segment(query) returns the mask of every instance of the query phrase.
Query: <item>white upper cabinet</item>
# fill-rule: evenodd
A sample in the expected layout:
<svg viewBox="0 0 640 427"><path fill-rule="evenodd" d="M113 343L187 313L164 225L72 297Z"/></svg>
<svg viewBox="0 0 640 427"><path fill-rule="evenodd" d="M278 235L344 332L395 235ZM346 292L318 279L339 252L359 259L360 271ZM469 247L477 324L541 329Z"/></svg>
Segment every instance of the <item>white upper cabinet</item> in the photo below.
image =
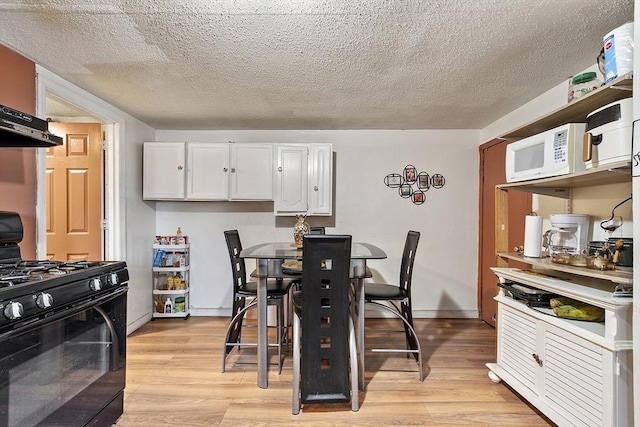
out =
<svg viewBox="0 0 640 427"><path fill-rule="evenodd" d="M144 146L143 199L148 200L186 200L203 201L226 200L273 200L273 144L260 144L181 142L146 142Z"/></svg>
<svg viewBox="0 0 640 427"><path fill-rule="evenodd" d="M184 143L180 142L159 143L152 142L144 144L143 160L144 164L143 169L143 200L182 200L185 196L185 177L186 163Z"/></svg>
<svg viewBox="0 0 640 427"><path fill-rule="evenodd" d="M309 163L310 170L309 211L309 215L332 215L333 183L333 157L332 146L329 144L313 144L311 148Z"/></svg>
<svg viewBox="0 0 640 427"><path fill-rule="evenodd" d="M282 216L299 214L314 215L332 215L332 144L282 144L277 146L277 157L274 204L275 213Z"/></svg>
<svg viewBox="0 0 640 427"><path fill-rule="evenodd" d="M231 152L230 173L230 185L229 200L273 200L273 144L230 143Z"/></svg>
<svg viewBox="0 0 640 427"><path fill-rule="evenodd" d="M286 145L278 145L277 151L276 187L275 208L276 213L284 215L305 212L308 210L307 198L308 190L308 153L309 151L307 146Z"/></svg>
<svg viewBox="0 0 640 427"><path fill-rule="evenodd" d="M188 163L187 176L187 194L186 198L192 200L228 200L229 176L229 144L225 143L220 144L206 143L186 143Z"/></svg>

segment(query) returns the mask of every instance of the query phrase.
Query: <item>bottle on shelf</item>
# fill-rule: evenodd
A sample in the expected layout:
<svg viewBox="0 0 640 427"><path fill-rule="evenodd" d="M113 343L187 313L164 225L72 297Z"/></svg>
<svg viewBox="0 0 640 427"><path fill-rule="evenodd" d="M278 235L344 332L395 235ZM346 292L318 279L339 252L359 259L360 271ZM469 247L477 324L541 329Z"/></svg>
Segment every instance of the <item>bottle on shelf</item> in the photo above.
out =
<svg viewBox="0 0 640 427"><path fill-rule="evenodd" d="M173 313L173 303L170 297L165 301L164 313Z"/></svg>
<svg viewBox="0 0 640 427"><path fill-rule="evenodd" d="M177 245L181 245L185 244L185 240L182 234L182 232L181 227L178 227L176 233L176 243Z"/></svg>

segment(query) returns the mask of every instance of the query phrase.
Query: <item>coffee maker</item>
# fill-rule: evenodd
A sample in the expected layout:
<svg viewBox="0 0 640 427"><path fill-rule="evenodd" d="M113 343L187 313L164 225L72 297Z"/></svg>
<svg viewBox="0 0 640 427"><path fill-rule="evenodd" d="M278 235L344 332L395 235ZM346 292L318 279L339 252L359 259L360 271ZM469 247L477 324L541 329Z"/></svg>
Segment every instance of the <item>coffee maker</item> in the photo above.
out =
<svg viewBox="0 0 640 427"><path fill-rule="evenodd" d="M550 221L553 228L548 233L548 245L549 253L552 258L556 255L562 254L569 255L587 254L588 242L589 215L581 214L550 214Z"/></svg>

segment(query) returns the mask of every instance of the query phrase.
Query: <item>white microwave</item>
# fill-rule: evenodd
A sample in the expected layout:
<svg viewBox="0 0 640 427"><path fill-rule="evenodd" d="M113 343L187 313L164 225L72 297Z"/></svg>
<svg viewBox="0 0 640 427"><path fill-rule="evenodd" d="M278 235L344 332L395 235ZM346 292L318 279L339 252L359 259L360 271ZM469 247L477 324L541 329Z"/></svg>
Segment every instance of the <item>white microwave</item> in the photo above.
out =
<svg viewBox="0 0 640 427"><path fill-rule="evenodd" d="M563 175L585 170L585 164L582 157L582 141L585 130L585 123L569 123L547 131L519 140L507 145L506 152L505 169L506 179L508 183Z"/></svg>

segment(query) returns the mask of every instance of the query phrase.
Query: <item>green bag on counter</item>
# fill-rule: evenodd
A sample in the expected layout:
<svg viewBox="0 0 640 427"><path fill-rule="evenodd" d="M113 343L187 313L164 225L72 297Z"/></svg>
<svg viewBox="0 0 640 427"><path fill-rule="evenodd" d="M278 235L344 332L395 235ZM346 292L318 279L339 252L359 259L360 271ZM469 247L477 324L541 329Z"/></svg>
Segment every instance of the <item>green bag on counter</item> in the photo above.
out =
<svg viewBox="0 0 640 427"><path fill-rule="evenodd" d="M579 301L564 297L550 299L550 304L555 315L562 318L574 320L579 320L599 322L604 320L604 309L587 304Z"/></svg>

